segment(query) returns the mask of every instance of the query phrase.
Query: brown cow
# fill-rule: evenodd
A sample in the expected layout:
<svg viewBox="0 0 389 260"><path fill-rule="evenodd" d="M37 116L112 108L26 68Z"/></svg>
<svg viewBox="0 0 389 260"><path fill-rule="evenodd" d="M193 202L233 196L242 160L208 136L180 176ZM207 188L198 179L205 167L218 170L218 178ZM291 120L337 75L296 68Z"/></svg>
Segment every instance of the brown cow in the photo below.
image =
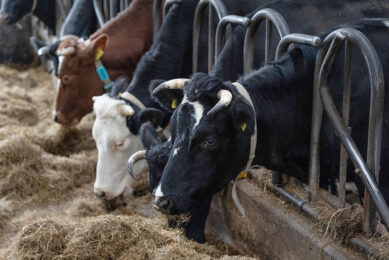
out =
<svg viewBox="0 0 389 260"><path fill-rule="evenodd" d="M115 80L119 75L125 75L132 76L138 62L144 53L148 50L152 43L153 27L153 18L152 14L153 0L134 0L128 8L92 35L85 41L76 37L65 37L59 45L57 50L60 60L58 73L59 83L54 120L61 124L71 126L75 125L88 113L92 111L93 106L92 97L104 94L107 81L104 83L99 77L96 71L99 63L96 63L96 55L99 56L99 53L104 53L99 60L105 67L111 80Z"/></svg>

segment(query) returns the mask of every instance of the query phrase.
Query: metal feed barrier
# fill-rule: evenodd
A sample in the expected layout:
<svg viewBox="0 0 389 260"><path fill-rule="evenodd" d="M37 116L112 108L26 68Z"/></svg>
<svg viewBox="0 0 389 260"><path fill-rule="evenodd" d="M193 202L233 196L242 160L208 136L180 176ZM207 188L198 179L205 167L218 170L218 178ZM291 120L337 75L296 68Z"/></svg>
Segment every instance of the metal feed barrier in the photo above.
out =
<svg viewBox="0 0 389 260"><path fill-rule="evenodd" d="M161 0L154 0L153 11L153 39L155 39L157 34L161 27L163 19L165 19L166 16L171 6L175 3L181 2L183 0L165 0L167 1ZM162 9L162 4L164 1L163 10ZM161 10L163 11L162 14L162 18L161 15Z"/></svg>
<svg viewBox="0 0 389 260"><path fill-rule="evenodd" d="M290 29L285 20L279 13L271 9L266 8L259 11L251 18L251 23L249 28L246 33L244 47L244 74L247 74L253 68L255 35L259 27L263 21L266 21L266 27L265 50L265 62L270 62L271 58L272 32L273 24L276 29L281 39L285 36L290 33Z"/></svg>
<svg viewBox="0 0 389 260"><path fill-rule="evenodd" d="M215 56L214 60L216 61L224 45L225 40L224 40L226 32L227 25L232 24L241 25L247 27L250 23L250 19L246 17L239 16L233 15L227 15L222 18L219 22L217 26L216 33L215 52Z"/></svg>
<svg viewBox="0 0 389 260"><path fill-rule="evenodd" d="M126 9L130 4L132 0L93 0L94 9L100 26L101 27L108 21L113 18L119 13Z"/></svg>
<svg viewBox="0 0 389 260"><path fill-rule="evenodd" d="M219 21L224 17L227 13L226 9L223 3L219 0L201 0L198 5L195 12L194 22L193 29L193 35L192 39L193 43L192 60L192 69L193 73L197 72L198 62L198 51L199 39L201 30L201 26L203 19L203 14L207 7L209 7L209 21L208 44L208 73L212 68L214 63L215 41L215 29L213 25L215 17L215 12L218 17Z"/></svg>
<svg viewBox="0 0 389 260"><path fill-rule="evenodd" d="M371 199L372 199L385 226L389 230L389 209L378 188L373 176L375 176L378 183L381 148L382 123L384 88L382 68L374 48L367 38L357 30L348 28L342 28L330 34L324 41L316 58L314 82L314 90L310 154L309 185L304 187L308 190L308 201L301 200L277 185L281 177L279 173L273 173L273 182L269 184L269 189L283 197L288 201L313 218L318 219L320 214L310 206L307 202L320 196L335 207L342 208L346 205L345 199L346 189L347 160L349 156L366 189L364 203L364 231L368 235L374 231L373 222L375 214ZM289 46L293 44L302 44L317 47L321 44L320 37L294 33L290 34L288 26L282 16L272 10L265 9L260 11L249 21L240 17L230 15L222 18L218 25L216 35L216 45L215 60L224 46L222 38L225 33L226 25L230 23L249 26L245 39L244 62L245 73L252 69L253 63L254 44L255 32L262 21L268 17L272 17L271 21L267 20L266 31L265 58L266 62L271 61L271 22L275 25L281 38L276 50L275 57L277 59L287 52ZM367 158L367 165L364 161L351 137L348 129L351 82L351 52L352 44L356 45L361 51L368 66L371 84L371 94ZM325 110L329 117L332 124L344 147L341 147L340 162L338 197L319 189L320 172L319 153L319 140L321 123L323 112L323 107L322 102ZM330 69L335 57L339 52L344 41L345 43L345 67L343 105L343 121L337 111L330 95L328 78ZM352 244L371 256L378 258L380 253L361 238L355 237L350 240ZM374 174L370 174L370 169Z"/></svg>

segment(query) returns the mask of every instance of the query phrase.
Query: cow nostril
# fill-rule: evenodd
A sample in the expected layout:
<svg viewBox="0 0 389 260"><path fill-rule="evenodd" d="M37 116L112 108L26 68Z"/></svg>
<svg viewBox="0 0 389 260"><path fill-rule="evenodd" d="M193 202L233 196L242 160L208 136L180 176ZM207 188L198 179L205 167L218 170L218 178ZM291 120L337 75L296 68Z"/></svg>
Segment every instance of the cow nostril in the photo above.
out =
<svg viewBox="0 0 389 260"><path fill-rule="evenodd" d="M54 121L57 122L58 122L58 116L56 114L54 117Z"/></svg>
<svg viewBox="0 0 389 260"><path fill-rule="evenodd" d="M161 208L165 209L169 209L172 203L170 199L168 198L164 199L163 199L159 201L158 206Z"/></svg>
<svg viewBox="0 0 389 260"><path fill-rule="evenodd" d="M95 193L96 196L101 199L105 197L105 192L102 191L102 192Z"/></svg>

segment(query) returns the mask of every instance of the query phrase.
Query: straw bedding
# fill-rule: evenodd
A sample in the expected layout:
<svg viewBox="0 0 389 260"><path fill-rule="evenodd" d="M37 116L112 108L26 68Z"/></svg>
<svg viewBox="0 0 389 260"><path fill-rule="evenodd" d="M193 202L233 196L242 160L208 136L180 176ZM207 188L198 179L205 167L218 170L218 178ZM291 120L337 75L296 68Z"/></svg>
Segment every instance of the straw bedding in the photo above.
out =
<svg viewBox="0 0 389 260"><path fill-rule="evenodd" d="M202 259L238 259L237 252L226 245L208 235L208 244L200 245L185 238L180 230L167 228L167 218L157 213L152 209L144 178L136 184L137 197L124 201L127 205L114 209L93 196L93 186L97 153L91 132L94 116L89 114L77 127L68 129L55 124L51 118L55 93L51 78L40 68L20 72L0 65L0 258L21 259L181 259L185 258Z"/></svg>

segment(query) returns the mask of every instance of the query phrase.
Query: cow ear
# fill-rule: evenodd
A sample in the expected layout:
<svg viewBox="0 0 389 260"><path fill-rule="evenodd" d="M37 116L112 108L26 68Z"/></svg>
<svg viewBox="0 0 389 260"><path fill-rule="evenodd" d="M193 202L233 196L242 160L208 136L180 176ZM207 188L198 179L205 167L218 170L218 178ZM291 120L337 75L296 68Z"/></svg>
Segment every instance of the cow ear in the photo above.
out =
<svg viewBox="0 0 389 260"><path fill-rule="evenodd" d="M238 95L230 106L232 110L232 118L233 124L236 130L244 134L248 134L247 133L251 135L255 133L255 128L254 130L255 124L254 125L255 120L255 116L253 112L253 109L250 104L246 100L239 96Z"/></svg>
<svg viewBox="0 0 389 260"><path fill-rule="evenodd" d="M97 60L100 59L104 52L108 43L109 36L107 34L103 34L93 40L89 48L87 48L87 52L88 56L92 57Z"/></svg>
<svg viewBox="0 0 389 260"><path fill-rule="evenodd" d="M161 125L162 123L164 118L164 114L161 110L153 108L147 108L147 109L139 111L139 123L142 124L146 122L148 122L152 123L154 127L162 126Z"/></svg>

